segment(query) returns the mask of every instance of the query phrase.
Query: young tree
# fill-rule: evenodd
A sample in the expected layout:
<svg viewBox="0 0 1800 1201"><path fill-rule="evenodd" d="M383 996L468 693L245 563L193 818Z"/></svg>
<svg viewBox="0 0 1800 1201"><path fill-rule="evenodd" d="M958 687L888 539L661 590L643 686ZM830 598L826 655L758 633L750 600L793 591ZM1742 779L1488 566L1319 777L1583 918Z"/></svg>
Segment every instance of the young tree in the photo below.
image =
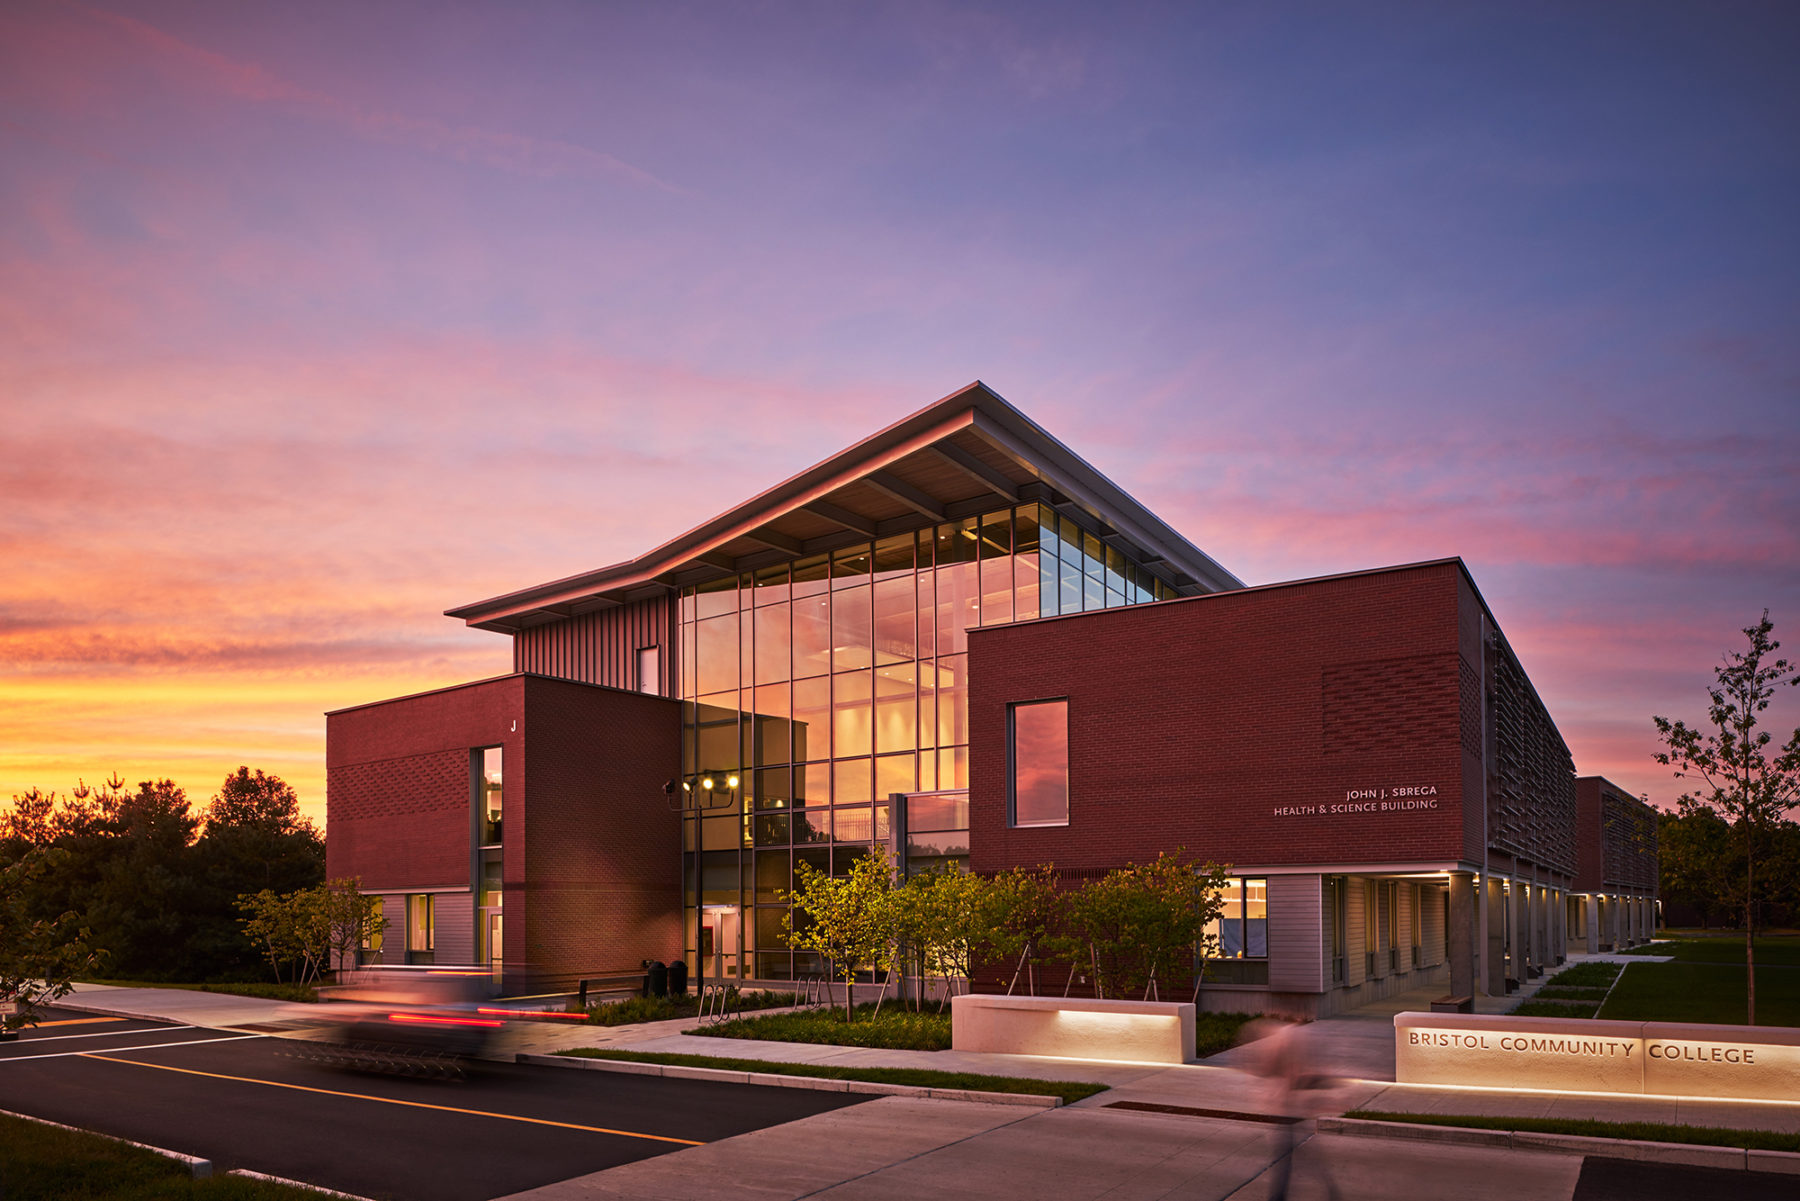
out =
<svg viewBox="0 0 1800 1201"><path fill-rule="evenodd" d="M1086 884L1067 898L1068 930L1078 949L1085 946L1097 996L1160 992L1159 982L1183 977L1193 970L1196 952L1203 956L1207 926L1220 915L1226 868L1209 863L1199 868L1185 861L1181 850L1161 853L1150 864L1128 864Z"/></svg>
<svg viewBox="0 0 1800 1201"><path fill-rule="evenodd" d="M1755 1025L1755 864L1759 833L1800 803L1800 728L1775 754L1771 754L1772 733L1759 729L1760 717L1780 686L1800 684L1790 661L1773 657L1781 644L1772 639L1772 624L1765 609L1760 623L1742 630L1750 642L1747 650L1727 653L1709 690L1708 728L1655 716L1653 720L1666 749L1653 755L1657 762L1672 768L1677 778L1698 780L1703 786L1679 798L1683 807L1706 807L1720 814L1742 833L1745 853L1744 895L1747 981L1747 1024Z"/></svg>
<svg viewBox="0 0 1800 1201"><path fill-rule="evenodd" d="M59 870L69 853L55 848L36 847L0 868L0 1008L0 1034L13 1035L20 1027L37 1024L36 1006L54 1001L71 991L74 976L94 971L100 956L86 944L87 933L77 913L65 912L52 918L35 917L29 910L29 902L43 876Z"/></svg>
<svg viewBox="0 0 1800 1201"><path fill-rule="evenodd" d="M1017 866L990 879L987 897L987 947L1002 960L1017 958L1006 993L1013 994L1022 973L1026 976L1029 994L1036 995L1036 962L1062 923L1063 899L1053 866L1043 865L1032 871Z"/></svg>
<svg viewBox="0 0 1800 1201"><path fill-rule="evenodd" d="M875 853L858 859L844 877L832 877L802 862L796 871L800 887L787 895L793 906L782 922L791 948L819 953L846 983L846 1022L853 1020L851 993L856 972L865 965L878 966L893 944L892 870L884 849L878 847Z"/></svg>
<svg viewBox="0 0 1800 1201"><path fill-rule="evenodd" d="M360 894L360 876L328 881L314 892L320 893L327 936L328 963L335 969L356 965L358 954L365 941L384 932L389 922L383 915L380 897Z"/></svg>
<svg viewBox="0 0 1800 1201"><path fill-rule="evenodd" d="M973 952L987 941L991 927L990 881L954 867L913 875L891 897L897 915L895 924L901 937L919 955L925 975L937 975L945 985L939 1012L947 1005L953 980L970 976Z"/></svg>

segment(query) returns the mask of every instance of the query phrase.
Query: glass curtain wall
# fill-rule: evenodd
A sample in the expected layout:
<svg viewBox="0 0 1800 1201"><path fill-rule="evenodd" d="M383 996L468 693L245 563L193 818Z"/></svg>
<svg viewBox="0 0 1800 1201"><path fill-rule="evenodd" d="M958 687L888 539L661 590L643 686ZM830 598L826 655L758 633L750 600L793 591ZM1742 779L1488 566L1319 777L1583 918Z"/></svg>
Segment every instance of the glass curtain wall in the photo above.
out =
<svg viewBox="0 0 1800 1201"><path fill-rule="evenodd" d="M890 795L965 791L968 782L967 631L977 626L1166 599L1174 591L1073 521L1042 506L1029 505L944 524L684 589L679 606L679 687L684 706L684 770L687 782L714 781L713 807L686 819L685 938L692 961L696 907L742 906L742 961L733 947L724 948L728 975L782 980L821 967L785 948L782 899L800 862L837 875L890 836ZM737 788L717 787L735 775Z"/></svg>

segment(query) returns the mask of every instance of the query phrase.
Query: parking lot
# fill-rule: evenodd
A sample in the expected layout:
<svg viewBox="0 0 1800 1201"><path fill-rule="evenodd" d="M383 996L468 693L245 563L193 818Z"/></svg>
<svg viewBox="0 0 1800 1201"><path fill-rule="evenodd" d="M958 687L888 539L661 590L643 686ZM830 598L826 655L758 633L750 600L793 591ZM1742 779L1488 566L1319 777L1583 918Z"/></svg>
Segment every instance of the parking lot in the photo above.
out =
<svg viewBox="0 0 1800 1201"><path fill-rule="evenodd" d="M866 1101L861 1095L482 1063L462 1081L425 1081L332 1071L285 1057L282 1040L254 1031L214 1030L52 1009L41 1025L0 1046L0 1108L210 1159L217 1171L244 1168L385 1201L480 1201Z"/></svg>

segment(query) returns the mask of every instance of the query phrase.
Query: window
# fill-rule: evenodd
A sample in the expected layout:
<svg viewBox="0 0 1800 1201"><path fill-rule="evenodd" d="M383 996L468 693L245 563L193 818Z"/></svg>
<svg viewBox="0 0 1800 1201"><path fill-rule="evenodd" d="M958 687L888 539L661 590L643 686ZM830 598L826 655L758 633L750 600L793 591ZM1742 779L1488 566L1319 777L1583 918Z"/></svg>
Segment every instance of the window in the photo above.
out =
<svg viewBox="0 0 1800 1201"><path fill-rule="evenodd" d="M416 894L407 896L407 949L408 961L414 963L431 963L435 939L435 894Z"/></svg>
<svg viewBox="0 0 1800 1201"><path fill-rule="evenodd" d="M498 846L502 841L503 794L502 769L502 747L489 747L477 751L477 809L479 846Z"/></svg>
<svg viewBox="0 0 1800 1201"><path fill-rule="evenodd" d="M660 669L660 648L655 646L637 649L637 687L640 692L655 694L661 694Z"/></svg>
<svg viewBox="0 0 1800 1201"><path fill-rule="evenodd" d="M1267 883L1265 878L1228 878L1222 893L1222 906L1219 916L1208 925L1207 932L1215 956L1205 964L1205 979L1210 982L1237 984L1267 984Z"/></svg>
<svg viewBox="0 0 1800 1201"><path fill-rule="evenodd" d="M380 928L380 910L376 909L375 919L365 926L358 959L358 963L362 965L380 963L383 940L383 933Z"/></svg>
<svg viewBox="0 0 1800 1201"><path fill-rule="evenodd" d="M1067 700L1057 700L1014 704L1010 711L1010 801L1012 824L1016 827L1066 825L1069 817Z"/></svg>

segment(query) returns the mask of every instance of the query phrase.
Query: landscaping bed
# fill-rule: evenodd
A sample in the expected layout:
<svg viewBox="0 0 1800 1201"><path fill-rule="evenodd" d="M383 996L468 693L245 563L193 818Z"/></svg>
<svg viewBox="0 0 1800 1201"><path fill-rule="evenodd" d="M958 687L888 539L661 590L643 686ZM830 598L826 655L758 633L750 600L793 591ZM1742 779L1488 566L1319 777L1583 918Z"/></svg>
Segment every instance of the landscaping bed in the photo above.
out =
<svg viewBox="0 0 1800 1201"><path fill-rule="evenodd" d="M1519 1016L1565 1018L1594 1018L1623 969L1619 964L1603 962L1588 962L1567 967L1546 981L1531 998L1514 1007L1511 1013Z"/></svg>
<svg viewBox="0 0 1800 1201"><path fill-rule="evenodd" d="M1353 1110L1345 1114L1345 1118L1454 1127L1728 1147L1800 1153L1800 1134L1762 1129L1742 1129L1645 1122L1615 1122L1586 1119L1566 1119Z"/></svg>
<svg viewBox="0 0 1800 1201"><path fill-rule="evenodd" d="M1098 1083L995 1076L927 1069L848 1066L782 1062L686 1054L641 1052L596 1048L581 1048L558 1053L567 1057L600 1059L815 1078L952 1089L1060 1097L1066 1105L1107 1090L1109 1086Z"/></svg>
<svg viewBox="0 0 1800 1201"><path fill-rule="evenodd" d="M599 1003L588 1008L588 1025L616 1026L677 1019L691 1019L699 1016L700 1001L697 997L689 995L680 997L634 997L621 1001ZM726 1008L730 1012L788 1007L795 1003L796 997L793 993L754 991L739 993L734 992L728 1000Z"/></svg>
<svg viewBox="0 0 1800 1201"><path fill-rule="evenodd" d="M951 1046L951 1017L948 1010L940 1014L932 1008L918 1013L893 1003L884 1004L877 1015L873 1002L856 1006L854 1020L846 1021L843 1010L821 1008L735 1019L686 1031L688 1034L719 1038L748 1039L875 1048L933 1051L948 1050Z"/></svg>
<svg viewBox="0 0 1800 1201"><path fill-rule="evenodd" d="M0 1195L8 1201L73 1201L77 1198L110 1201L316 1201L322 1193L227 1174L195 1181L185 1165L150 1151L83 1132L68 1130L12 1117L0 1116Z"/></svg>

